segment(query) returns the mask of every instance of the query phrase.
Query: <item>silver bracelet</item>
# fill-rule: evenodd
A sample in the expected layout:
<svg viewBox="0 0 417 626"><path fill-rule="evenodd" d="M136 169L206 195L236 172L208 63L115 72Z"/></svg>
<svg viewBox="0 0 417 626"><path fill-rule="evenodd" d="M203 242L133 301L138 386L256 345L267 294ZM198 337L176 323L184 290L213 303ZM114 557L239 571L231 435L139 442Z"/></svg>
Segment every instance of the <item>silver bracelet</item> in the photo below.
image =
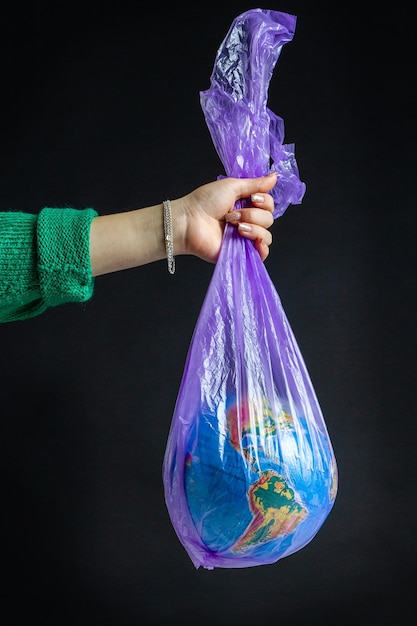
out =
<svg viewBox="0 0 417 626"><path fill-rule="evenodd" d="M170 200L164 200L163 203L163 213L164 235L166 251L167 258L168 270L170 274L175 274L175 261L173 245L173 232L172 217Z"/></svg>

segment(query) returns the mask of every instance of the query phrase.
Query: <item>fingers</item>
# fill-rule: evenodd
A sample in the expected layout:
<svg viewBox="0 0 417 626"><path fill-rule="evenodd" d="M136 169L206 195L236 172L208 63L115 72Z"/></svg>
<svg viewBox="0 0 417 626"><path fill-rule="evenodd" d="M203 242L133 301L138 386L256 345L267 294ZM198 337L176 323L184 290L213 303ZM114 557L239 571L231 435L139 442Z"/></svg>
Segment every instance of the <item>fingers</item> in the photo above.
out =
<svg viewBox="0 0 417 626"><path fill-rule="evenodd" d="M251 202L254 207L259 207L253 209L250 207L241 210L243 221L247 221L252 222L261 219L264 226L269 229L273 222L274 202L273 197L268 193L256 193L251 195Z"/></svg>
<svg viewBox="0 0 417 626"><path fill-rule="evenodd" d="M238 223L238 229L239 233L243 236L254 241L258 241L262 242L269 247L272 243L272 235L270 231L258 225L254 224L242 223Z"/></svg>
<svg viewBox="0 0 417 626"><path fill-rule="evenodd" d="M237 226L238 232L242 236L255 242L255 246L263 262L269 254L269 247L272 243L272 235L268 228L272 225L274 220L272 215L272 211L265 198L266 209L249 208L232 211L226 215L226 221L233 225Z"/></svg>
<svg viewBox="0 0 417 626"><path fill-rule="evenodd" d="M245 209L233 210L225 215L226 222L242 227L245 225L258 225L265 229L270 228L274 222L274 219L271 210L252 208L247 208Z"/></svg>
<svg viewBox="0 0 417 626"><path fill-rule="evenodd" d="M265 243L266 242L262 239L257 239L255 242L255 246L260 256L262 261L265 261L269 254L269 245Z"/></svg>
<svg viewBox="0 0 417 626"><path fill-rule="evenodd" d="M224 216L226 221L237 225L252 224L261 226L265 229L270 228L274 221L273 215L274 203L272 196L269 194L256 193L251 196L252 206L247 208L241 208L238 210L232 210Z"/></svg>
<svg viewBox="0 0 417 626"><path fill-rule="evenodd" d="M239 233L244 237L253 241L263 262L269 254L269 247L272 243L272 235L268 229L272 226L273 222L274 201L268 190L272 188L276 181L276 175L251 180L255 185L256 191L250 193L252 206L247 208L242 208L238 210L233 210L226 214L225 218L228 223L237 226ZM246 183L250 180L246 178Z"/></svg>
<svg viewBox="0 0 417 626"><path fill-rule="evenodd" d="M240 223L238 226L238 231L240 235L244 237L253 241L257 250L261 257L263 262L269 254L269 247L272 243L272 234L268 230L256 225L253 225L244 223Z"/></svg>

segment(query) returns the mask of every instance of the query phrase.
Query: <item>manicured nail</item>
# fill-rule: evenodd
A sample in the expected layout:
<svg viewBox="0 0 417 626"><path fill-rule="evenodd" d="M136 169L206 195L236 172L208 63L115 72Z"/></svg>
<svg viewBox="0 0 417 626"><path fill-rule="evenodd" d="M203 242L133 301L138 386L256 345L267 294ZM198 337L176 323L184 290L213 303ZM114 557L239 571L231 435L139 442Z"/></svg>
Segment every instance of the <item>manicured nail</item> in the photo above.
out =
<svg viewBox="0 0 417 626"><path fill-rule="evenodd" d="M226 214L225 220L228 222L233 221L237 221L241 219L241 214L238 210L234 210Z"/></svg>
<svg viewBox="0 0 417 626"><path fill-rule="evenodd" d="M263 203L264 201L264 196L261 194L255 193L251 195L251 201L257 203Z"/></svg>
<svg viewBox="0 0 417 626"><path fill-rule="evenodd" d="M238 226L239 231L250 232L252 231L252 226L248 224L244 223L240 223Z"/></svg>

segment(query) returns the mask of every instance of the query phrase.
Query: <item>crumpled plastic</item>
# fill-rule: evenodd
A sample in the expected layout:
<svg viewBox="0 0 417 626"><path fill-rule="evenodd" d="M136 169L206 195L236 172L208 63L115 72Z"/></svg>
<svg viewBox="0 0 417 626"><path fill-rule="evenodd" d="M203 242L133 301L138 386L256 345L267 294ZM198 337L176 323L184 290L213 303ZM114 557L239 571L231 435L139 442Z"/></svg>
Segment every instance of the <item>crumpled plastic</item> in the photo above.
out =
<svg viewBox="0 0 417 626"><path fill-rule="evenodd" d="M218 259L192 337L168 436L163 465L163 479L166 505L176 534L196 568L239 568L273 563L299 550L313 539L332 510L337 491L337 464L323 415L303 358L275 287L252 242L239 236L234 227L227 225ZM290 204L301 204L306 185L300 181L293 144L284 145L284 121L267 108L267 93L273 70L284 44L292 40L297 22L294 15L263 9L252 9L235 18L217 53L209 89L200 93L202 109L217 152L229 177L253 177L277 170L279 178L272 192L275 205L274 216L279 218ZM241 200L236 205L236 210L246 204Z"/></svg>

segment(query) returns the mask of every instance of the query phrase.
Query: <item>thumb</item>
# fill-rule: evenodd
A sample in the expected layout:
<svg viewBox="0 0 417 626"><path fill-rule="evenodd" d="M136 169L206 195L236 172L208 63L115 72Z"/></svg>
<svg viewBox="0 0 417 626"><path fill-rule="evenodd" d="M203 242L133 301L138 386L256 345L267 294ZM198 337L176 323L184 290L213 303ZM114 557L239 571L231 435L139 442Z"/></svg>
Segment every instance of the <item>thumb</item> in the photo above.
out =
<svg viewBox="0 0 417 626"><path fill-rule="evenodd" d="M239 198L249 197L252 193L261 192L265 193L269 191L273 188L276 183L277 179L277 175L274 171L264 176L253 178L239 179Z"/></svg>

